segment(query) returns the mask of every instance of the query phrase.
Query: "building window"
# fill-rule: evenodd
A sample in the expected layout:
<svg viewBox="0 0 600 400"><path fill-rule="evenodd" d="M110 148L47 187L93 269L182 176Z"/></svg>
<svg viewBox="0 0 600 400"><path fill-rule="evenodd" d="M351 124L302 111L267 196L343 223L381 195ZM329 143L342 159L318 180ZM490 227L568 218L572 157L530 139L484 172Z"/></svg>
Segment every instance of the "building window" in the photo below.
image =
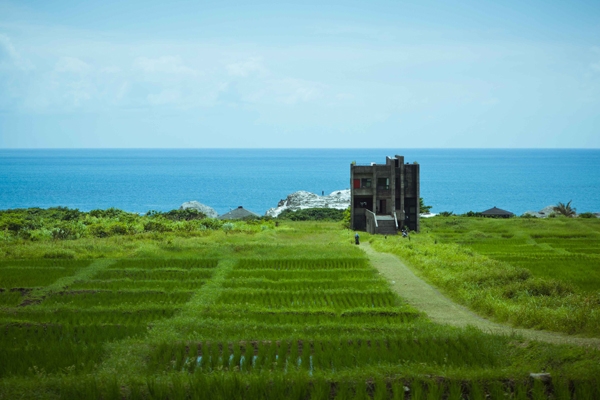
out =
<svg viewBox="0 0 600 400"><path fill-rule="evenodd" d="M389 189L389 178L378 178L377 181L377 189Z"/></svg>
<svg viewBox="0 0 600 400"><path fill-rule="evenodd" d="M364 188L371 188L372 184L372 182L371 178L363 178L361 181L361 187Z"/></svg>

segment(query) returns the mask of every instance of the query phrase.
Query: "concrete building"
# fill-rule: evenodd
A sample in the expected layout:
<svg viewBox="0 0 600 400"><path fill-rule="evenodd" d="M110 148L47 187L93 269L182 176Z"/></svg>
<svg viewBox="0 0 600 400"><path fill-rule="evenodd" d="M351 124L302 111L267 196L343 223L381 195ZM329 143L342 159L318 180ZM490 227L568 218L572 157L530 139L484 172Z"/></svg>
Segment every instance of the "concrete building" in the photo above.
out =
<svg viewBox="0 0 600 400"><path fill-rule="evenodd" d="M405 164L403 156L396 155L394 158L386 157L386 163L381 165L373 163L369 165L357 165L353 163L350 168L351 206L351 227L355 230L363 230L370 233L395 234L404 227L418 232L420 228L419 214L420 180L419 163Z"/></svg>

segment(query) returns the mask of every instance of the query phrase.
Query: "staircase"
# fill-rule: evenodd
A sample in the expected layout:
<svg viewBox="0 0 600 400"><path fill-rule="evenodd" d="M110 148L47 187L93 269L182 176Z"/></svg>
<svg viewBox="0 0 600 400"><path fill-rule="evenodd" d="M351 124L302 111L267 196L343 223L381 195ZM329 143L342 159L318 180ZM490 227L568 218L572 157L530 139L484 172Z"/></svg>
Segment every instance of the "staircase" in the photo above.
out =
<svg viewBox="0 0 600 400"><path fill-rule="evenodd" d="M376 234L393 235L397 234L396 223L392 216L382 215L377 215L377 226Z"/></svg>
<svg viewBox="0 0 600 400"><path fill-rule="evenodd" d="M397 229L396 214L390 215L377 215L369 210L365 210L366 222L366 231L372 234L394 235L397 234Z"/></svg>

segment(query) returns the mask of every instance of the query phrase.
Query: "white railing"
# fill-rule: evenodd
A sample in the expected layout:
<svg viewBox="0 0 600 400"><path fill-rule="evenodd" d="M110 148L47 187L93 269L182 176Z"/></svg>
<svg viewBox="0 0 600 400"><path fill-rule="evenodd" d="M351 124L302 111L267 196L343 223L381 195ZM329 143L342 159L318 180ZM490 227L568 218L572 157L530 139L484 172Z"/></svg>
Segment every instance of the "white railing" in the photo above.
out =
<svg viewBox="0 0 600 400"><path fill-rule="evenodd" d="M396 213L394 210L393 216L394 214L394 218L396 229L397 231L398 229L398 222Z"/></svg>
<svg viewBox="0 0 600 400"><path fill-rule="evenodd" d="M367 209L365 209L366 212L371 214L372 219L373 218L375 225L376 229L378 226L376 214L371 211Z"/></svg>

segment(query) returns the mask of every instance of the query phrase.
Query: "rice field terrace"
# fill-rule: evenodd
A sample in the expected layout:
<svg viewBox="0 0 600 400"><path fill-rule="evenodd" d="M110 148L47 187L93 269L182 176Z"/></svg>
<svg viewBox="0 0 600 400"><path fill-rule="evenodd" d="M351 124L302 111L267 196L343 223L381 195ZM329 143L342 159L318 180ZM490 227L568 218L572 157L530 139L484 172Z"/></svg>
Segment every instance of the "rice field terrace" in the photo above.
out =
<svg viewBox="0 0 600 400"><path fill-rule="evenodd" d="M494 220L479 218L462 218L458 224L434 220L431 229L436 231L435 236L444 241L453 242L468 246L479 253L501 261L505 261L528 270L536 277L556 279L573 285L578 289L592 293L600 291L600 224L597 219L552 218L547 220L515 218L508 220Z"/></svg>
<svg viewBox="0 0 600 400"><path fill-rule="evenodd" d="M597 349L541 343L514 336L489 334L473 328L461 329L435 324L395 294L352 239L353 234L332 223L286 222L271 230L254 233L222 234L185 239L167 247L155 242L155 257L107 258L64 260L3 260L0 265L0 398L113 399L548 399L591 399L599 397L600 354ZM551 380L531 379L530 372L550 372ZM147 256L152 245L140 242ZM140 255L139 249L132 248L132 255Z"/></svg>
<svg viewBox="0 0 600 400"><path fill-rule="evenodd" d="M405 260L427 280L445 291L450 297L484 315L518 326L600 337L600 219L549 218L544 220L521 218L499 219L456 217L437 217L422 221L422 234L412 236L410 241L395 240L387 242L374 238L375 248L396 254Z"/></svg>

